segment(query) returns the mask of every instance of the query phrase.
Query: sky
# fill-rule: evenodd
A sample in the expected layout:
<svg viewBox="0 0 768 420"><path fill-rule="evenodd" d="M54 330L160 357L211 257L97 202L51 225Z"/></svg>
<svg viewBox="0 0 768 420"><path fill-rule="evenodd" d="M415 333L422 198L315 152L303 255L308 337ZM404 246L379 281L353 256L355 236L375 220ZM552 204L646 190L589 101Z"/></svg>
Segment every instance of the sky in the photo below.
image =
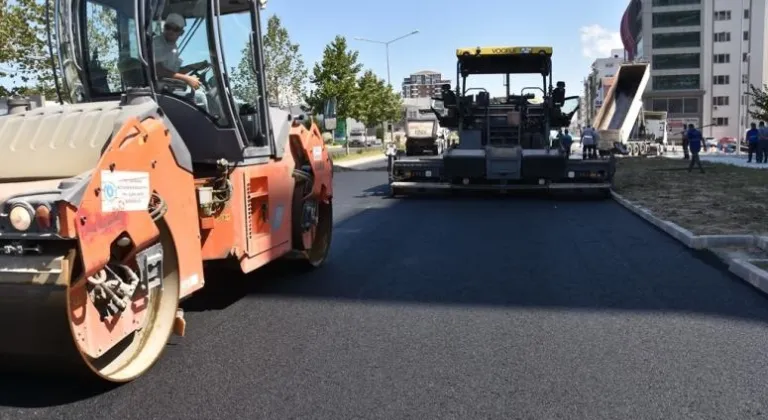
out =
<svg viewBox="0 0 768 420"><path fill-rule="evenodd" d="M417 71L431 70L440 72L455 85L456 71L455 49L463 47L488 46L553 46L553 81L565 80L567 96L581 94L582 82L595 58L608 57L612 48L622 48L618 32L622 15L629 0L418 0L358 1L352 0L326 0L314 2L269 0L266 10L262 11L264 21L271 14L278 14L294 42L299 44L301 53L309 67L322 58L323 49L337 34L346 37L350 48L358 50L360 63L386 80L387 74L385 46L353 40L357 37L387 41L416 30L420 33L390 44L390 69L392 86L399 92L403 78ZM493 94L504 94L502 76L474 80L470 77L473 87L484 87ZM540 76L517 76L510 84L517 93L523 86L541 86Z"/></svg>
<svg viewBox="0 0 768 420"><path fill-rule="evenodd" d="M621 17L629 0L476 0L470 1L448 0L399 0L377 1L341 0L306 1L270 0L262 14L263 23L272 14L279 16L294 43L298 43L305 62L310 70L321 59L324 48L337 34L347 38L349 48L359 51L359 60L366 69L371 69L380 77L387 79L387 63L384 45L355 40L356 37L385 41L393 39L416 30L420 32L389 45L391 84L399 92L403 78L422 70L439 71L455 85L456 71L455 49L463 47L488 46L553 46L553 79L565 81L567 96L581 94L583 81L594 59L608 56L612 48L621 48L618 30ZM228 67L236 66L250 31L247 15L223 16L224 44ZM494 96L504 94L502 76L470 76L470 87L484 87ZM197 33L184 58L185 64L208 57L202 29ZM541 86L540 76L514 76L511 85L514 93L526 86Z"/></svg>

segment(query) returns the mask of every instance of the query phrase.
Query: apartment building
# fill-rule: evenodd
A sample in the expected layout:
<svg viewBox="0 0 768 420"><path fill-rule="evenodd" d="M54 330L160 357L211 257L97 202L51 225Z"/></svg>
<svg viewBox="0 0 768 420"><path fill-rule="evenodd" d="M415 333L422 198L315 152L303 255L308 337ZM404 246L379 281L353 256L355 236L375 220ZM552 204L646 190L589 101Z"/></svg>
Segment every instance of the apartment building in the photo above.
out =
<svg viewBox="0 0 768 420"><path fill-rule="evenodd" d="M405 98L428 98L434 96L439 96L441 91L440 86L447 83L450 84L450 80L443 79L442 74L438 72L430 71L421 71L413 74L403 80L402 87L402 96Z"/></svg>
<svg viewBox="0 0 768 420"><path fill-rule="evenodd" d="M603 103L603 97L612 84L617 70L625 58L625 51L619 49L611 50L610 56L596 59L591 66L591 73L584 81L584 95L581 102L583 105L577 118L581 126L591 123L592 118L596 115Z"/></svg>
<svg viewBox="0 0 768 420"><path fill-rule="evenodd" d="M704 135L714 137L740 137L750 121L747 111L751 103L747 94L749 85L762 86L768 79L768 64L766 22L768 18L768 8L765 0L631 0L622 18L621 36L628 59L643 58L651 61L651 80L644 95L645 109L667 111L671 130L682 130L683 124L692 123L704 127Z"/></svg>

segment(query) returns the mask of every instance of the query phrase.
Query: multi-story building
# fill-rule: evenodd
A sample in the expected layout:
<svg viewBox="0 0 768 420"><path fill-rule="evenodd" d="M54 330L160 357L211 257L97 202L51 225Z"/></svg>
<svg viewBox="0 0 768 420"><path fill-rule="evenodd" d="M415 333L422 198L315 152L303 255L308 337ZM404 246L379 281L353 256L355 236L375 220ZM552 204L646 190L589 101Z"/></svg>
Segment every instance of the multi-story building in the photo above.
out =
<svg viewBox="0 0 768 420"><path fill-rule="evenodd" d="M620 49L612 50L609 57L596 59L591 66L591 73L584 81L584 96L582 99L583 106L579 115L579 124L583 126L590 123L602 105L603 96L611 85L617 70L624 60L624 51Z"/></svg>
<svg viewBox="0 0 768 420"><path fill-rule="evenodd" d="M422 71L412 74L403 80L402 87L402 94L404 98L428 98L434 96L439 96L441 91L441 85L452 82L443 78L441 73L432 71Z"/></svg>
<svg viewBox="0 0 768 420"><path fill-rule="evenodd" d="M768 79L768 59L766 23L768 19L768 7L765 0L631 0L621 20L621 36L628 59L645 58L651 61L651 78L644 96L645 109L668 112L670 130L682 130L683 124L692 123L704 127L704 135L715 137L741 137L749 122L748 109L752 105L748 95L750 85L762 86Z"/></svg>

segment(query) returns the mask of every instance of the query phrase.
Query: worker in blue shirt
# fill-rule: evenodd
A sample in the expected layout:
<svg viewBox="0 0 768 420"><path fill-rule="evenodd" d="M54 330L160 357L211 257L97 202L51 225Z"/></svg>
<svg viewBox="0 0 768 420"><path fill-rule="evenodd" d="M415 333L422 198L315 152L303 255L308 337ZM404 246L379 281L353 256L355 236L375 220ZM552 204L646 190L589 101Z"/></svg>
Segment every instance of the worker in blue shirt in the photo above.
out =
<svg viewBox="0 0 768 420"><path fill-rule="evenodd" d="M766 122L761 121L758 128L759 134L759 139L757 149L757 154L756 159L757 163L768 163L768 128L765 123Z"/></svg>
<svg viewBox="0 0 768 420"><path fill-rule="evenodd" d="M747 163L750 163L754 153L756 156L756 160L758 163L761 161L761 157L758 152L758 148L760 133L755 123L751 123L751 127L746 133L746 137L748 148L748 159Z"/></svg>
<svg viewBox="0 0 768 420"><path fill-rule="evenodd" d="M561 145L565 153L567 159L571 154L571 148L573 143L573 139L571 135L570 134L568 129L565 129L564 132L561 137Z"/></svg>
<svg viewBox="0 0 768 420"><path fill-rule="evenodd" d="M688 129L686 133L686 137L688 141L688 148L689 148L691 157L689 166L687 171L691 172L694 166L697 165L702 174L704 171L699 155L702 148L702 143L703 137L701 132L695 128L693 124L689 124Z"/></svg>

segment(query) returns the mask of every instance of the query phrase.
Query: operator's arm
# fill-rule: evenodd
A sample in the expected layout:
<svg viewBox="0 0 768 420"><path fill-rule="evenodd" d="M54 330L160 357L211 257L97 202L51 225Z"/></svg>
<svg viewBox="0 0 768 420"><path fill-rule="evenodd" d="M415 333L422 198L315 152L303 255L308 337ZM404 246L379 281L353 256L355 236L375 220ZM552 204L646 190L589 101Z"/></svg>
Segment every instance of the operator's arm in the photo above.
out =
<svg viewBox="0 0 768 420"><path fill-rule="evenodd" d="M185 74L178 71L174 71L168 68L164 63L170 62L174 58L171 52L168 48L159 38L155 38L153 42L153 49L155 61L155 66L158 78L164 78L182 81L194 89L199 88L200 82L196 77Z"/></svg>

